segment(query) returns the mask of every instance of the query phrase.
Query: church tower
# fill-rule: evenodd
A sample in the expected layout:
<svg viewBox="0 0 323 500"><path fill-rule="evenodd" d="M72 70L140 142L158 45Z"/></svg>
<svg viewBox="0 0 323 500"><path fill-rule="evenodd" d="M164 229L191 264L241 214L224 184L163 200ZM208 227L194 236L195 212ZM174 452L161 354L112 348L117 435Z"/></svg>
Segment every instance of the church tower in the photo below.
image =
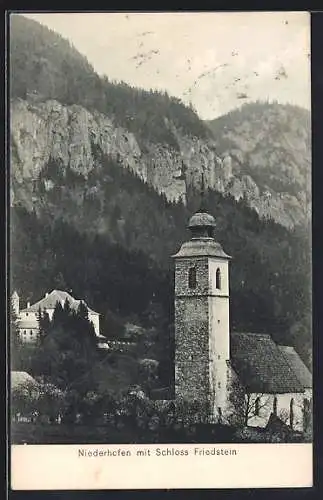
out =
<svg viewBox="0 0 323 500"><path fill-rule="evenodd" d="M201 209L190 218L188 226L191 234L191 239L183 244L177 254L173 255L175 262L175 398L192 401L196 400L205 405L208 410L207 418L209 422L216 422L220 420L224 412L227 399L227 373L230 354L229 311L229 261L231 257L224 252L221 246L214 238L215 220L212 215Z"/></svg>

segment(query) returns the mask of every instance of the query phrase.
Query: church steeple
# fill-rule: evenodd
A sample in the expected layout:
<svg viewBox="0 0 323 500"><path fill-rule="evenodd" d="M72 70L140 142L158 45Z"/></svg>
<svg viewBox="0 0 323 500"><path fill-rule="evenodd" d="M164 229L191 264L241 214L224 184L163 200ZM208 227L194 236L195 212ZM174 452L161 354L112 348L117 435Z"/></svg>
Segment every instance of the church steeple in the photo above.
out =
<svg viewBox="0 0 323 500"><path fill-rule="evenodd" d="M194 214L190 219L188 224L188 228L190 229L192 239L209 238L214 238L214 231L216 224L214 217L205 211L201 209Z"/></svg>
<svg viewBox="0 0 323 500"><path fill-rule="evenodd" d="M230 355L229 336L229 261L231 257L224 252L220 243L215 240L214 231L216 224L214 217L205 210L205 206L201 202L201 207L189 220L188 227L191 233L191 238L185 242L174 256L175 262L175 398L191 401L198 399L207 408L208 420L214 422L221 418L226 404L227 370L227 364ZM203 178L201 194L204 195L204 180Z"/></svg>

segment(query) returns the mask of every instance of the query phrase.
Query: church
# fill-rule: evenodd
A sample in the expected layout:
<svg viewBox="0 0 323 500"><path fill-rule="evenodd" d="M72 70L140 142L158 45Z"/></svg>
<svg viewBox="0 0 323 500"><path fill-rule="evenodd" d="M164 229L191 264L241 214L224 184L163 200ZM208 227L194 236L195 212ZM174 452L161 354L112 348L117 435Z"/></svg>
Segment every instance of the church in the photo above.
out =
<svg viewBox="0 0 323 500"><path fill-rule="evenodd" d="M179 250L173 257L175 264L175 400L197 401L207 409L207 421L211 423L222 422L234 423L238 420L244 425L259 427L265 427L272 416L276 416L293 429L302 431L307 429L312 397L312 375L293 347L278 345L269 334L230 332L229 310L230 306L229 266L231 258L215 238L215 218L202 209L190 218L188 226L191 235L189 241L184 242Z"/></svg>

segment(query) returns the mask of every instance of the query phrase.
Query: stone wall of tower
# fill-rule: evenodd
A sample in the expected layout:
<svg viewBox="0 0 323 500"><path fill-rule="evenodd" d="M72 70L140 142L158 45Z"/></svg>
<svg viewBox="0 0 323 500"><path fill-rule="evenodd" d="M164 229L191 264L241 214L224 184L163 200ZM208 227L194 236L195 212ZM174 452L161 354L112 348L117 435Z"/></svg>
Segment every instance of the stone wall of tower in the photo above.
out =
<svg viewBox="0 0 323 500"><path fill-rule="evenodd" d="M191 256L176 259L175 264L175 395L176 399L198 400L207 403L209 413L208 420L214 422L225 415L227 401L227 364L229 356L229 281L228 260L210 256L200 257ZM189 282L189 271L193 266L196 270L196 287L190 289ZM220 289L216 285L216 275L218 269L220 273Z"/></svg>
<svg viewBox="0 0 323 500"><path fill-rule="evenodd" d="M188 297L184 298L175 298L175 305L175 395L176 399L181 399L207 401L209 394L209 359L208 352L209 340L208 313L207 300L203 297Z"/></svg>

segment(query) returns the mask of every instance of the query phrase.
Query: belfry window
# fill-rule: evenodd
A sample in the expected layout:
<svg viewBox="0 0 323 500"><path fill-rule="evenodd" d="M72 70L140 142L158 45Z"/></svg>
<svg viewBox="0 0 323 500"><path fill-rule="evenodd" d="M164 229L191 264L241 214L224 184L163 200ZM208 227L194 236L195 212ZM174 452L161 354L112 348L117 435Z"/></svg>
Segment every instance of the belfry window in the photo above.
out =
<svg viewBox="0 0 323 500"><path fill-rule="evenodd" d="M273 402L273 414L276 415L277 415L277 398L275 395Z"/></svg>
<svg viewBox="0 0 323 500"><path fill-rule="evenodd" d="M216 289L221 289L221 275L219 267L216 272Z"/></svg>
<svg viewBox="0 0 323 500"><path fill-rule="evenodd" d="M255 408L254 412L255 416L259 416L260 408L260 399L258 396L255 401Z"/></svg>
<svg viewBox="0 0 323 500"><path fill-rule="evenodd" d="M196 268L195 267L191 267L189 270L188 280L188 284L189 288L193 289L196 288L197 284L196 272Z"/></svg>

